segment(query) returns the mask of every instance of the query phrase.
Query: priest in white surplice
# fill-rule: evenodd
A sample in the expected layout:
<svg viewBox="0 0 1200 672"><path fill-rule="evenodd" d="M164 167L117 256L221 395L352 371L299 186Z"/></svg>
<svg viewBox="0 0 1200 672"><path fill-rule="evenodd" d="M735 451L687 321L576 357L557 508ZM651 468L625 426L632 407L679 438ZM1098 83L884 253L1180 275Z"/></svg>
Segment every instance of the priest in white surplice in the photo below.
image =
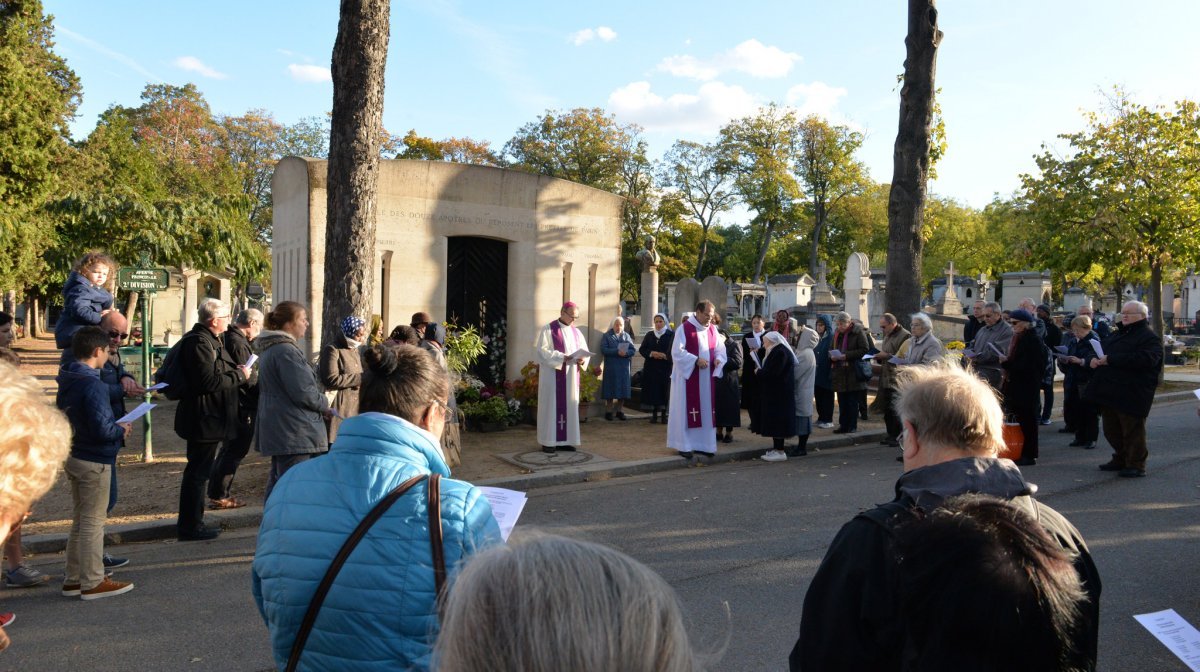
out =
<svg viewBox="0 0 1200 672"><path fill-rule="evenodd" d="M727 359L723 338L711 323L715 308L711 302L703 301L697 305L695 314L685 318L677 332L671 351L673 365L667 439L668 447L676 450L691 465L708 463L716 453L715 413L714 409L715 379L721 376Z"/></svg>
<svg viewBox="0 0 1200 672"><path fill-rule="evenodd" d="M535 359L539 366L538 416L537 421L539 442L544 452L554 454L558 448L573 451L581 444L579 426L579 395L580 369L588 365L589 357L584 357L568 360L568 356L582 350L587 351L587 343L581 332L572 325L579 315L579 308L574 302L565 302L558 318L540 330L535 345Z"/></svg>

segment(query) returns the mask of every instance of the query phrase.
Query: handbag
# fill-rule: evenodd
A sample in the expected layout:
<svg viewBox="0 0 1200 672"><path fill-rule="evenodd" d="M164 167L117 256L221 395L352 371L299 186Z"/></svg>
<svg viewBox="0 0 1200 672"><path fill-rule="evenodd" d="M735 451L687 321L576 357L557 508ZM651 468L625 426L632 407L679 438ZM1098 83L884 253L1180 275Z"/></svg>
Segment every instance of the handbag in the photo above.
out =
<svg viewBox="0 0 1200 672"><path fill-rule="evenodd" d="M870 360L860 360L854 363L854 374L856 379L860 382L866 382L870 380L873 374L872 366Z"/></svg>
<svg viewBox="0 0 1200 672"><path fill-rule="evenodd" d="M325 598L344 563L373 524L406 492L427 476L423 474L409 479L394 489L371 509L342 545L320 583L306 612L295 638L286 668L286 672L294 672L297 668L305 645ZM440 509L440 476L432 473L429 477L427 502L430 538L435 578L436 596L440 598L443 591L446 577Z"/></svg>
<svg viewBox="0 0 1200 672"><path fill-rule="evenodd" d="M1024 442L1024 436L1020 425L1012 417L1006 417L1002 429L1002 435L1005 445L1004 449L999 451L998 457L1005 458L1015 461L1020 459L1022 455Z"/></svg>

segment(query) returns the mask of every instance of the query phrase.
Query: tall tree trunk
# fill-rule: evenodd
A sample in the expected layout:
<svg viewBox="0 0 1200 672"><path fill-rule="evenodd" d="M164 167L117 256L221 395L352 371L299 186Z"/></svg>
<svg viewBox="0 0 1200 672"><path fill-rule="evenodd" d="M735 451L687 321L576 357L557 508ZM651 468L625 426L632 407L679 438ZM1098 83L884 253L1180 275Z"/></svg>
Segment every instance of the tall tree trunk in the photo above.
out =
<svg viewBox="0 0 1200 672"><path fill-rule="evenodd" d="M328 164L328 186L322 343L329 343L337 336L340 316L357 315L365 319L370 318L375 267L376 211L380 144L384 95L384 76L389 37L389 0L341 0L338 31L332 56L333 103Z"/></svg>
<svg viewBox="0 0 1200 672"><path fill-rule="evenodd" d="M936 0L909 0L904 81L900 96L899 128L894 148L894 169L888 204L889 236L887 267L886 311L900 317L906 328L909 324L907 316L919 310L922 286L922 242L921 238L929 168L937 50L943 35L937 25Z"/></svg>
<svg viewBox="0 0 1200 672"><path fill-rule="evenodd" d="M817 201L815 209L815 220L810 248L810 253L809 274L817 274L819 250L821 237L826 224L827 215L827 211L823 202Z"/></svg>
<svg viewBox="0 0 1200 672"><path fill-rule="evenodd" d="M774 222L769 222L764 226L763 239L760 245L754 270L753 282L756 284L762 284L762 269L765 262L765 257L769 249L774 227Z"/></svg>
<svg viewBox="0 0 1200 672"><path fill-rule="evenodd" d="M702 228L702 238L696 266L694 276L697 281L703 280L701 275L703 266L707 254L708 240L708 232L711 224L705 224Z"/></svg>
<svg viewBox="0 0 1200 672"><path fill-rule="evenodd" d="M28 337L33 338L39 337L41 332L41 325L39 319L39 301L37 296L31 296L28 300L28 308L26 316L25 332Z"/></svg>
<svg viewBox="0 0 1200 672"><path fill-rule="evenodd" d="M1150 325L1158 336L1161 345L1165 331L1164 309L1163 305L1164 301L1162 289L1163 266L1160 260L1156 259L1151 263L1150 298ZM1164 381L1165 367L1160 367L1158 374L1158 380L1160 384ZM1164 366L1166 353L1164 344L1163 359Z"/></svg>

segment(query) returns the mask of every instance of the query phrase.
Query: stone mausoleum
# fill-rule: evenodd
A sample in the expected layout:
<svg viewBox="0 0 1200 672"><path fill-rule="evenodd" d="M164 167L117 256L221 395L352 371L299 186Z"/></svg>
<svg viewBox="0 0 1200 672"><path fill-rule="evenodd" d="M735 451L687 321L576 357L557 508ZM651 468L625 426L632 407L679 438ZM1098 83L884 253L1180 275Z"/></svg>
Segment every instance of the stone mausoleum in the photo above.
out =
<svg viewBox="0 0 1200 672"><path fill-rule="evenodd" d="M427 311L437 320L456 320L459 325L473 325L491 340L504 333L506 379L516 379L522 366L531 359L536 330L557 317L563 300L574 300L580 307L579 326L594 351L619 307L621 197L569 181L508 169L429 161L385 160L380 162L373 312L381 316L386 334L419 311ZM287 157L278 162L273 179L273 301L297 300L310 308L311 334L301 346L313 355L320 345L310 337L322 332L327 188L327 163L322 160Z"/></svg>

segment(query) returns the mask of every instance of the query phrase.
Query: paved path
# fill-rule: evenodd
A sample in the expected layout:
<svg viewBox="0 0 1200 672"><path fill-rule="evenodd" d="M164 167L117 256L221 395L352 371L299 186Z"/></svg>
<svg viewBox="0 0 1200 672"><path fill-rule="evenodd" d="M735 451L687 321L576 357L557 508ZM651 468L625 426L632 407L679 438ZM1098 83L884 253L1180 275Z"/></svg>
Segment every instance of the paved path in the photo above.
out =
<svg viewBox="0 0 1200 672"><path fill-rule="evenodd" d="M691 470L680 469L597 482L534 489L519 529L537 528L592 539L622 549L658 570L678 591L688 611L699 648L722 654L715 670L782 670L796 636L800 608L807 585L836 530L860 508L889 499L899 467L893 450L872 445L827 450L781 464L745 462ZM265 631L249 593L249 567L255 542L252 530L231 531L215 542L130 544L113 550L134 560L119 576L138 582L138 589L128 595L90 603L59 597L52 587L0 592L3 610L19 614L10 632L14 647L0 656L0 670L262 670L272 668ZM1096 469L1108 451L1066 448L1069 437L1043 427L1042 460L1025 474L1040 487L1040 498L1072 519L1087 538L1104 579L1100 671L1187 670L1133 620L1131 615L1173 607L1192 622L1200 625L1200 584L1193 578L1200 559L1200 458L1197 454L1195 403L1156 404L1150 423L1151 455L1147 479L1120 479ZM61 558L45 555L34 559L45 570L61 572Z"/></svg>

